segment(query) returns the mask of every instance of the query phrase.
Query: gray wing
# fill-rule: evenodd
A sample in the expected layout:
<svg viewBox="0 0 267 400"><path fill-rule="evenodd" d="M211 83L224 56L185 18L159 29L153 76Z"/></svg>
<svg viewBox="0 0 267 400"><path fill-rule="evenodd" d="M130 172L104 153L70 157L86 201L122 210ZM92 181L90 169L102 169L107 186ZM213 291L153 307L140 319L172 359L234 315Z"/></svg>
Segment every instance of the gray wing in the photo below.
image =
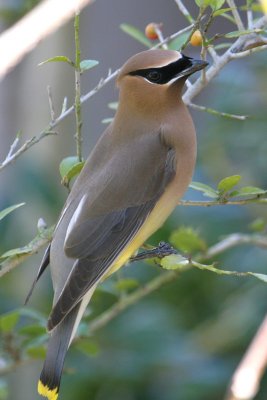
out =
<svg viewBox="0 0 267 400"><path fill-rule="evenodd" d="M134 170L120 171L120 176L114 176L105 187L101 189L101 195L90 204L90 199L84 194L71 220L66 234L65 245L65 251L67 256L76 260L65 285L57 301L52 310L48 323L48 329L51 330L58 325L87 292L104 274L126 245L136 234L152 210L168 184L173 178L175 174L175 154L174 150L166 147L161 141L159 137L156 143L150 144L149 149L153 153L147 153L144 145L141 153L134 156L139 160L135 167L141 171ZM95 215L100 206L105 208L99 215ZM131 164L129 158L127 165ZM126 161L122 159L122 165Z"/></svg>

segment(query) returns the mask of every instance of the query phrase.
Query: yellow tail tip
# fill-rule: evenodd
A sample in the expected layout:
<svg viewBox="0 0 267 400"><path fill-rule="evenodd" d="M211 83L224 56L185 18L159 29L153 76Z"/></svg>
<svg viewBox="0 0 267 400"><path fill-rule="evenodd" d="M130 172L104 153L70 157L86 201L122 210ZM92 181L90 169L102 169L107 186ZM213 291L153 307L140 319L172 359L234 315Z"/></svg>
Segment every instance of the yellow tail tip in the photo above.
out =
<svg viewBox="0 0 267 400"><path fill-rule="evenodd" d="M45 397L49 400L57 400L58 396L58 388L51 389L46 385L44 385L39 379L38 386L38 392L41 396Z"/></svg>

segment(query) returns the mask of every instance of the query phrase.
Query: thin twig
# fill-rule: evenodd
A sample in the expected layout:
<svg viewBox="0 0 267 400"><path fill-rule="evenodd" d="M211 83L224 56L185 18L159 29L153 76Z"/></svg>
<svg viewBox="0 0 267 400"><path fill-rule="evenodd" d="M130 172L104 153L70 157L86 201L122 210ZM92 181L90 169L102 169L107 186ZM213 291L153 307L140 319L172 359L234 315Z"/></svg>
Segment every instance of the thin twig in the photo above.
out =
<svg viewBox="0 0 267 400"><path fill-rule="evenodd" d="M64 8L59 0L46 0L42 2L14 25L0 35L0 54L5 56L0 57L0 79L4 77L7 72L22 60L21 59L46 37L57 29L73 16L77 7L81 9L94 0L64 0Z"/></svg>
<svg viewBox="0 0 267 400"><path fill-rule="evenodd" d="M196 206L207 207L214 206L235 205L246 205L252 203L263 204L267 204L267 199L265 198L260 198L257 196L254 197L249 199L240 200L232 200L222 201L218 200L210 201L197 201L183 200L179 200L176 205L189 206Z"/></svg>
<svg viewBox="0 0 267 400"><path fill-rule="evenodd" d="M251 9L248 9L247 12L247 23L248 29L253 29L253 13Z"/></svg>
<svg viewBox="0 0 267 400"><path fill-rule="evenodd" d="M206 112L219 116L232 119L242 120L246 120L248 117L249 116L243 115L238 115L222 112L216 110L211 108L199 105L193 103L189 103L188 106L192 107L191 108Z"/></svg>
<svg viewBox="0 0 267 400"><path fill-rule="evenodd" d="M190 41L192 36L197 29L199 29L200 23L204 16L205 10L204 6L203 8L200 8L200 10L196 20L195 21L193 25L193 27L188 37L184 43L181 48L182 51L186 48Z"/></svg>
<svg viewBox="0 0 267 400"><path fill-rule="evenodd" d="M53 101L51 88L49 85L47 86L48 98L50 112L51 122L53 123L55 120L55 111Z"/></svg>
<svg viewBox="0 0 267 400"><path fill-rule="evenodd" d="M207 49L209 53L213 60L214 64L216 64L216 63L219 58L219 56L216 51L214 47L212 46L208 46L208 48Z"/></svg>
<svg viewBox="0 0 267 400"><path fill-rule="evenodd" d="M246 57L251 55L251 54L263 51L267 49L267 45L262 45L257 47L251 48L249 49L241 52L235 53L234 52L231 56L232 61L234 59L238 59Z"/></svg>
<svg viewBox="0 0 267 400"><path fill-rule="evenodd" d="M178 37L191 30L194 26L194 24L192 24L182 29L167 37L163 40L161 41L163 42L158 43L150 49L155 49L161 46L166 43L168 43L172 40Z"/></svg>
<svg viewBox="0 0 267 400"><path fill-rule="evenodd" d="M40 233L26 246L25 247L25 251L28 251L8 258L2 262L1 261L0 268L0 278L11 271L19 265L24 261L30 256L37 253L37 252L51 240L53 231L54 230L54 226L51 227L46 229L43 229L41 233Z"/></svg>
<svg viewBox="0 0 267 400"><path fill-rule="evenodd" d="M76 151L77 157L80 163L82 160L82 134L81 130L82 126L81 111L81 71L80 64L81 60L80 39L80 35L79 30L80 32L79 12L77 10L76 13L74 22L75 36L75 55L76 53L75 62L75 108L76 130L75 136L76 144Z"/></svg>
<svg viewBox="0 0 267 400"><path fill-rule="evenodd" d="M163 49L168 49L168 47L166 43L164 42L164 38L161 30L158 24L154 24L154 28L158 37L160 44Z"/></svg>
<svg viewBox="0 0 267 400"><path fill-rule="evenodd" d="M14 141L11 145L5 161L10 159L14 153L18 145L20 139L21 133L22 132L18 132Z"/></svg>
<svg viewBox="0 0 267 400"><path fill-rule="evenodd" d="M224 54L218 57L217 62L210 67L206 72L206 81L202 82L201 78L198 78L191 88L188 88L183 96L183 100L185 104L189 104L193 98L201 92L204 88L221 70L224 66L232 60L239 57L239 53L242 54L240 57L246 56L256 51L261 51L265 50L265 46L258 47L250 50L244 51L245 46L248 39L256 42L259 36L255 35L244 35L239 37ZM267 16L264 16L259 19L255 25L255 28L261 29L267 26Z"/></svg>
<svg viewBox="0 0 267 400"><path fill-rule="evenodd" d="M5 158L5 159L0 165L0 171L17 159L17 158L27 150L47 136L56 135L56 132L51 129L52 126L56 126L55 121L54 123L50 123L52 124L46 128L37 136L35 136L28 140L14 153L10 156Z"/></svg>
<svg viewBox="0 0 267 400"><path fill-rule="evenodd" d="M183 3L182 0L174 0L178 7L180 11L184 16L190 23L194 23L194 19L191 15L188 10Z"/></svg>
<svg viewBox="0 0 267 400"><path fill-rule="evenodd" d="M227 0L227 2L229 6L232 10L231 10L237 26L239 31L245 30L245 28L238 11L234 0Z"/></svg>
<svg viewBox="0 0 267 400"><path fill-rule="evenodd" d="M209 248L206 253L205 258L212 258L217 255L231 248L244 244L251 244L259 247L266 248L267 248L267 236L255 234L249 235L248 234L234 233L235 234L231 234L219 242Z"/></svg>

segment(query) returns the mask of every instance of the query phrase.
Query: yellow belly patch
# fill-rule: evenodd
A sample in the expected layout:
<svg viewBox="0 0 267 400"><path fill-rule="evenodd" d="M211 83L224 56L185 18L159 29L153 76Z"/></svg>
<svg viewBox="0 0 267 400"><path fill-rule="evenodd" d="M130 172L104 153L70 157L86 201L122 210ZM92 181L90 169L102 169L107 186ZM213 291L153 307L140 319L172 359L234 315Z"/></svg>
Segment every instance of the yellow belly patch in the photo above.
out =
<svg viewBox="0 0 267 400"><path fill-rule="evenodd" d="M177 194L172 192L174 190L167 190L158 202L137 233L126 247L122 251L116 259L108 271L104 278L105 279L120 268L126 263L152 234L159 229L171 213L175 207L177 203Z"/></svg>

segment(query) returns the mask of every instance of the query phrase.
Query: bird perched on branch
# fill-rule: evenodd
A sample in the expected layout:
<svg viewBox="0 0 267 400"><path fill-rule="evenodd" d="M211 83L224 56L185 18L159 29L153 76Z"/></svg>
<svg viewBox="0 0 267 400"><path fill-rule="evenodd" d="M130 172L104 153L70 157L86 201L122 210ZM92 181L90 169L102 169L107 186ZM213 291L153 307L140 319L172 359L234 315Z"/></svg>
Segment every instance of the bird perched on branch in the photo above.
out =
<svg viewBox="0 0 267 400"><path fill-rule="evenodd" d="M123 266L136 251L164 222L173 210L190 183L194 168L196 156L196 142L195 129L190 115L182 100L182 90L187 77L208 65L205 61L192 59L176 51L168 50L149 50L134 55L123 66L116 81L120 91L118 108L114 120L103 133L88 158L68 197L55 230L52 242L46 251L35 282L39 279L46 267L50 263L54 292L53 307L47 323L50 336L46 358L38 385L38 393L51 400L57 400L65 356L74 336L82 316L97 285L111 274Z"/></svg>

